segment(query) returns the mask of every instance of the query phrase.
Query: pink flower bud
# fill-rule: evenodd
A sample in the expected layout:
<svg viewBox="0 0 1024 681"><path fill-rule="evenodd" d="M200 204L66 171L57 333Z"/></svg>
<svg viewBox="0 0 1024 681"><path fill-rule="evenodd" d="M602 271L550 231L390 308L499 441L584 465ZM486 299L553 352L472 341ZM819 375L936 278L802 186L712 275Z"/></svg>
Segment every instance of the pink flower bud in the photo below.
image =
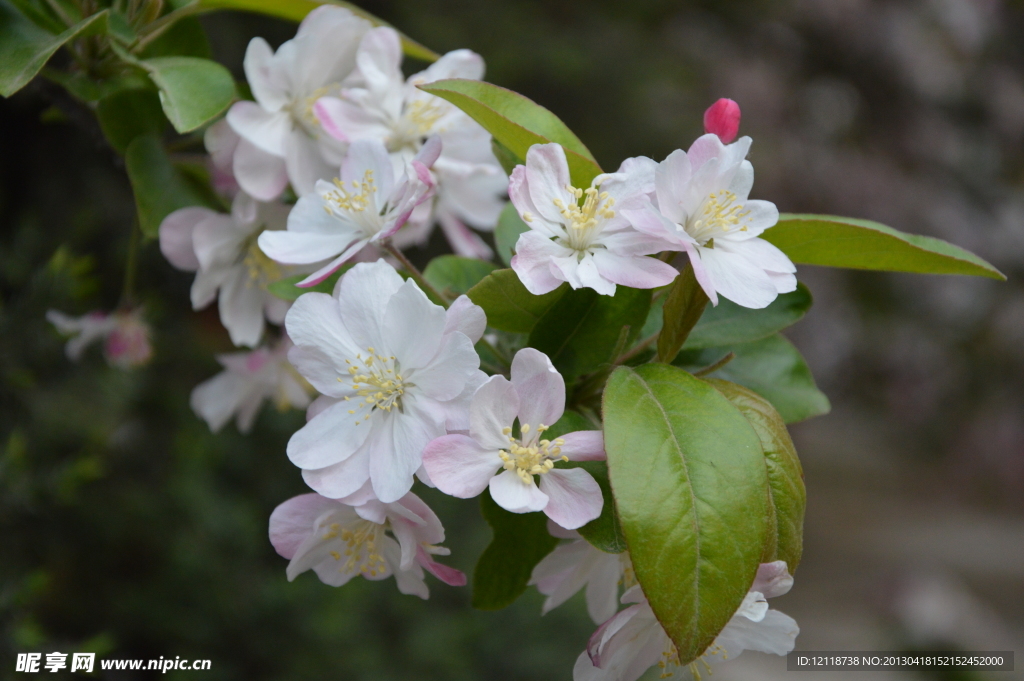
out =
<svg viewBox="0 0 1024 681"><path fill-rule="evenodd" d="M739 105L731 99L721 98L705 111L704 124L705 132L718 135L724 144L729 144L735 139L739 129L741 114Z"/></svg>
<svg viewBox="0 0 1024 681"><path fill-rule="evenodd" d="M152 354L152 348L149 341L150 329L142 318L140 309L130 312L121 312L115 313L116 325L110 332L106 339L104 349L106 358L111 365L124 369L140 366L148 362Z"/></svg>

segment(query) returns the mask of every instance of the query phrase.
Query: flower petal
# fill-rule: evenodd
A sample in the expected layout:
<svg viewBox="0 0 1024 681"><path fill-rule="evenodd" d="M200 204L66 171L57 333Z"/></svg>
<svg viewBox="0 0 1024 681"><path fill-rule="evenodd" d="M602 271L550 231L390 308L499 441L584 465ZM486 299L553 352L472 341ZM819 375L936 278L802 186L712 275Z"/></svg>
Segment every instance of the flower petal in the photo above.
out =
<svg viewBox="0 0 1024 681"><path fill-rule="evenodd" d="M577 529L599 516L603 507L603 496L600 488L589 472L580 468L574 469L554 469L541 476L540 488L550 499L543 510L547 516L565 529Z"/></svg>
<svg viewBox="0 0 1024 681"><path fill-rule="evenodd" d="M669 264L655 258L643 256L623 256L617 255L608 250L601 250L593 253L593 260L601 277L617 284L639 289L650 289L668 285L673 281L678 274L677 270Z"/></svg>
<svg viewBox="0 0 1024 681"><path fill-rule="evenodd" d="M364 452L358 451L346 459L326 467L318 469L303 469L302 474L303 479L310 488L324 496L334 499L348 499L356 495L369 480L369 459Z"/></svg>
<svg viewBox="0 0 1024 681"><path fill-rule="evenodd" d="M498 475L491 478L489 482L489 488L492 498L499 506L513 513L523 513L543 510L548 503L548 496L538 489L537 485L532 482L524 482L514 471L506 470Z"/></svg>
<svg viewBox="0 0 1024 681"><path fill-rule="evenodd" d="M314 493L310 493L294 497L278 505L272 513L269 522L269 534L270 540L278 554L287 559L292 559L303 540L313 532L317 519L324 514L339 507L338 502Z"/></svg>
<svg viewBox="0 0 1024 681"><path fill-rule="evenodd" d="M162 222L159 228L159 239L161 252L173 266L181 270L190 271L195 271L199 269L200 265L194 250L193 241L193 231L196 225L218 214L211 210L200 207L190 207L177 210L168 215Z"/></svg>
<svg viewBox="0 0 1024 681"><path fill-rule="evenodd" d="M241 101L235 103L228 112L227 119L232 128L237 134L265 152L281 158L285 157L292 126L290 114L286 112L269 112L253 102Z"/></svg>
<svg viewBox="0 0 1024 681"><path fill-rule="evenodd" d="M281 195L288 183L288 178L284 160L280 157L268 153L247 140L239 141L232 159L232 169L235 179L242 190L261 201L272 201Z"/></svg>
<svg viewBox="0 0 1024 681"><path fill-rule="evenodd" d="M578 431L559 436L565 442L560 446L561 454L565 456L571 461L583 461L606 460L606 454L604 448L603 432L598 430L591 431Z"/></svg>
<svg viewBox="0 0 1024 681"><path fill-rule="evenodd" d="M372 263L358 263L342 277L336 291L336 296L344 324L359 347L364 351L370 346L380 345L383 338L381 327L388 301L403 284L403 278L382 259Z"/></svg>
<svg viewBox="0 0 1024 681"><path fill-rule="evenodd" d="M527 153L525 170L527 189L539 216L555 224L560 224L565 220L557 203L567 208L576 202L576 197L565 188L571 185L570 174L564 150L558 143L531 146Z"/></svg>
<svg viewBox="0 0 1024 681"><path fill-rule="evenodd" d="M551 426L564 414L565 400L565 387L564 380L544 353L532 348L523 348L514 356L511 368L511 381L519 398L519 416L521 425L528 424L535 428L540 425Z"/></svg>
<svg viewBox="0 0 1024 681"><path fill-rule="evenodd" d="M509 438L502 430L512 426L520 407L520 400L514 385L502 376L496 375L489 378L474 394L470 407L470 436L483 448L491 452L509 448Z"/></svg>
<svg viewBox="0 0 1024 681"><path fill-rule="evenodd" d="M716 291L736 304L753 309L761 309L768 306L778 295L775 285L763 270L741 255L717 247L713 249L699 248L700 258Z"/></svg>
<svg viewBox="0 0 1024 681"><path fill-rule="evenodd" d="M436 438L427 445L423 452L423 464L432 482L444 493L460 498L474 498L485 490L501 463L496 451L483 448L469 436L454 434Z"/></svg>
<svg viewBox="0 0 1024 681"><path fill-rule="evenodd" d="M486 328L486 316L482 308L474 303L465 295L460 295L449 307L446 313L444 333L460 332L467 336L474 344L481 339Z"/></svg>
<svg viewBox="0 0 1024 681"><path fill-rule="evenodd" d="M287 454L292 463L304 469L322 469L349 458L365 443L373 426L367 422L356 425L357 415L349 414L349 403L342 401L324 410L291 436L287 446Z"/></svg>
<svg viewBox="0 0 1024 681"><path fill-rule="evenodd" d="M551 266L554 259L567 256L573 252L536 231L532 230L521 234L516 244L516 254L511 261L511 266L527 290L534 295L542 295L558 288L566 279L555 276Z"/></svg>
<svg viewBox="0 0 1024 681"><path fill-rule="evenodd" d="M438 352L441 347L446 321L446 314L444 308L431 302L413 280L408 280L390 297L385 311L382 329L388 351L396 357L403 373L425 367ZM463 381L452 393L437 399L449 399L461 392Z"/></svg>

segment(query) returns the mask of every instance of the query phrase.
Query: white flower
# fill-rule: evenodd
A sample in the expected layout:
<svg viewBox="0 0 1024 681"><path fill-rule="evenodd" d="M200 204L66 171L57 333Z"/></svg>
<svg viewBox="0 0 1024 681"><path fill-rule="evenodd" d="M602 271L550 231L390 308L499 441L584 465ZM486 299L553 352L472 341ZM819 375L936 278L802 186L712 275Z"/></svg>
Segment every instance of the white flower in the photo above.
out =
<svg viewBox="0 0 1024 681"><path fill-rule="evenodd" d="M778 221L778 210L772 202L747 199L753 183L753 166L745 159L751 143L749 136L725 146L716 134L706 134L695 141L688 153L678 149L658 165L655 175L656 205L650 203L642 208L630 207L622 212L638 230L671 243L673 249L687 251L697 280L713 304L717 305L719 294L744 307L764 308L780 294L796 289L795 266L777 247L757 237Z"/></svg>
<svg viewBox="0 0 1024 681"><path fill-rule="evenodd" d="M623 594L622 603L635 603L618 613L599 628L591 638L587 650L580 655L574 668L574 681L635 681L649 668L656 665L662 669L662 678L670 676L683 668L676 648L656 618L638 584ZM711 664L735 658L746 649L784 656L793 649L800 628L792 618L776 610L770 610L765 599L785 594L791 588L793 581L783 560L761 565L752 586L734 615L705 652L686 666L695 679L701 679L701 667L710 672Z"/></svg>
<svg viewBox="0 0 1024 681"><path fill-rule="evenodd" d="M357 54L357 78L337 96L323 97L313 109L326 132L341 141L374 139L384 143L396 162L409 161L431 135L439 134L443 142L442 154L433 168L438 184L435 205L424 204L414 215L407 228L396 234L396 243L403 245L425 242L435 222L439 223L456 253L460 255L489 258L493 255L489 247L465 225L491 231L498 219L507 187L507 178L491 149L491 137L484 129L454 105L421 90L416 86L448 78L480 80L484 72L483 58L468 50L456 50L445 55L425 70L405 79L401 69L402 54L399 36L393 28L381 27L366 32Z"/></svg>
<svg viewBox="0 0 1024 681"><path fill-rule="evenodd" d="M216 191L231 197L240 189L260 201L269 202L278 198L289 183L284 161L264 151L236 133L225 118L207 128L204 137L204 144L210 156L212 183Z"/></svg>
<svg viewBox="0 0 1024 681"><path fill-rule="evenodd" d="M678 272L666 263L644 256L670 248L663 240L637 232L621 214L621 210L644 205L653 189L653 161L643 157L626 159L616 173L599 175L585 191L572 186L564 150L558 143L532 146L527 154L526 165L516 167L509 182L509 195L519 214L530 228L519 237L511 265L526 288L535 295L548 293L567 281L575 289L587 287L606 295L614 295L617 284L638 288L655 288L672 282Z"/></svg>
<svg viewBox="0 0 1024 681"><path fill-rule="evenodd" d="M302 196L288 217L288 231L262 234L258 244L268 256L279 262L290 264L309 264L331 259L328 263L297 285L308 286L319 283L366 246L391 236L406 222L415 207L427 199L434 186L427 167L436 159L440 149L440 140L434 137L404 169L404 174L398 178L383 144L375 140L362 140L352 143L341 166L340 177L331 182L317 181L314 191Z"/></svg>
<svg viewBox="0 0 1024 681"><path fill-rule="evenodd" d="M372 581L394 576L400 592L428 599L429 592L424 580L424 569L451 586L464 586L467 579L462 572L434 561L433 555L449 555L448 549L436 545L444 541L444 528L433 511L415 494L409 493L394 503L382 503L373 499L355 507L315 494L296 496L278 506L270 517L270 539L278 553L291 561L286 569L289 582L306 570L313 569L323 583L340 587L358 574Z"/></svg>
<svg viewBox="0 0 1024 681"><path fill-rule="evenodd" d="M61 333L73 335L66 345L65 350L69 360L78 361L86 348L97 340L104 340L104 355L109 365L124 369L140 366L148 362L152 355L152 347L150 343L150 328L143 318L142 308L123 310L108 314L100 311L94 311L80 317L72 317L56 310L48 310L46 317Z"/></svg>
<svg viewBox="0 0 1024 681"><path fill-rule="evenodd" d="M469 435L450 434L432 441L423 452L423 464L432 482L445 493L462 498L476 497L487 487L496 504L514 513L543 511L557 524L568 529L575 529L598 517L604 504L601 490L591 475L581 468L553 468L556 461L604 460L603 435L600 431L577 431L551 441L542 438L545 431L563 415L565 400L564 381L545 354L531 348L523 348L513 358L510 381L502 376L492 376L474 393L470 407ZM518 415L521 435L514 438L512 426ZM539 488L533 476L540 476Z"/></svg>
<svg viewBox="0 0 1024 681"><path fill-rule="evenodd" d="M465 426L467 399L484 378L474 346L486 324L482 309L462 298L447 311L429 301L413 281L404 282L397 272L383 261L357 264L342 277L332 296L315 292L301 295L287 315L286 328L295 345L288 355L293 365L323 396L312 404L310 421L290 438L286 452L293 463L302 468L305 481L317 492L336 499L352 494L370 480L375 496L383 502L395 502L410 490L425 444L445 433L448 424Z"/></svg>
<svg viewBox="0 0 1024 681"><path fill-rule="evenodd" d="M558 546L534 567L529 584L536 586L539 592L547 596L542 608L542 615L565 602L581 589L586 588L586 601L588 613L596 624L601 624L613 616L618 608L620 583L629 588L635 584L628 553L612 554L599 550L574 531L568 531L549 521L549 531L555 536L572 540Z"/></svg>
<svg viewBox="0 0 1024 681"><path fill-rule="evenodd" d="M249 432L264 401L271 399L279 410L291 408L305 408L310 404L309 386L296 372L287 359L287 353L293 344L285 337L273 347L262 347L253 351L217 355L217 360L226 370L197 386L192 392L190 402L193 410L206 421L213 432L218 431L234 416L238 429L243 433Z"/></svg>
<svg viewBox="0 0 1024 681"><path fill-rule="evenodd" d="M281 324L289 304L267 292L267 285L301 270L281 267L262 252L257 244L257 237L265 230L281 230L284 226L288 208L281 203L259 204L242 191L235 196L231 214L224 214L200 207L189 207L173 212L164 219L159 230L161 251L174 266L187 271L197 271L191 291L193 309L202 309L218 298L220 318L235 345L253 347L259 343L265 328L265 319L276 324Z"/></svg>
<svg viewBox="0 0 1024 681"><path fill-rule="evenodd" d="M270 188L280 180L283 168L295 191L300 195L312 191L316 180L329 178L340 160L346 146L323 134L312 110L317 98L340 91L342 82L351 75L355 65L355 54L362 37L371 26L369 22L352 14L348 9L329 6L320 6L308 14L300 25L295 38L282 44L275 53L264 39L256 37L251 41L245 54L244 71L256 102L241 101L233 105L227 116L228 123L244 139L263 153L235 164L235 174L243 188L249 183Z"/></svg>

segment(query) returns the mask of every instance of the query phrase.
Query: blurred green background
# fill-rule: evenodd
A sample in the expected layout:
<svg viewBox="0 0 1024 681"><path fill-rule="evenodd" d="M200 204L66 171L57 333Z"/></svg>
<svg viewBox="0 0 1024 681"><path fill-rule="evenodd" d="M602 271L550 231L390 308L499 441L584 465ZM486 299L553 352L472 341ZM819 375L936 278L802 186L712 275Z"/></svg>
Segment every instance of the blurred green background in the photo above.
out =
<svg viewBox="0 0 1024 681"><path fill-rule="evenodd" d="M833 414L792 428L807 470L809 501L805 558L792 593L774 603L801 623L801 649L1013 649L1024 666L1024 150L1024 13L1019 5L991 0L604 1L536 0L393 0L362 5L439 52L468 46L486 57L489 80L523 93L561 115L608 169L629 155L663 156L700 135L702 110L721 95L743 106L742 132L754 137L755 194L790 212L823 212L875 219L906 231L938 236L975 251L1008 274L1010 282L800 269L818 302L807 318L787 333L804 353L834 405ZM15 652L96 650L117 658L209 657L212 671L168 673L167 679L566 679L593 628L579 598L540 619L541 598L532 590L509 610L490 614L469 609L469 592L431 581L431 600L399 595L392 581L329 588L307 573L290 585L266 537L267 516L278 503L306 489L284 454L285 443L304 417L266 408L248 438L229 426L216 436L187 407L190 389L219 370L212 356L231 347L213 309L194 314L187 301L191 275L171 269L152 242L144 246L138 288L155 328L155 361L140 371L108 369L97 349L73 365L43 315L51 307L75 314L117 305L134 208L120 161L85 131L53 115L44 89L33 87L0 104L0 293L0 678L13 677ZM292 36L295 26L254 16L226 13L204 18L216 56L241 77L241 58L249 38L262 34L275 45ZM490 536L474 501L455 500L424 491L447 526L452 564L468 572ZM722 679L773 679L785 676L785 660L749 653L714 674ZM914 673L856 675L856 679L911 679Z"/></svg>

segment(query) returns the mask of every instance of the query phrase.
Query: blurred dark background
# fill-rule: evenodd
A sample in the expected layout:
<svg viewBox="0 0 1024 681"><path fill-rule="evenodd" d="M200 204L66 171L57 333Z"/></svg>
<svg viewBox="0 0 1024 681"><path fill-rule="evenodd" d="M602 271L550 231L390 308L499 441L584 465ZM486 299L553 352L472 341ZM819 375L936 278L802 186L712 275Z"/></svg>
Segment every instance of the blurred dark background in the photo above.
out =
<svg viewBox="0 0 1024 681"><path fill-rule="evenodd" d="M792 428L806 468L809 499L805 558L792 593L774 604L800 621L802 650L1016 649L1018 670L1024 662L1024 8L996 0L838 0L746 1L394 0L362 5L439 52L468 46L486 57L489 80L531 96L561 116L608 168L635 154L661 158L701 134L701 112L718 97L732 97L744 108L741 132L754 137L755 193L789 212L823 212L875 219L905 231L937 236L973 250L1007 273L1010 282L801 268L799 275L816 295L816 307L788 335L801 348L835 408L832 414ZM50 103L36 87L0 102L0 292L0 678L14 675L14 652L95 650L114 658L212 658L211 672L170 673L167 678L255 679L566 679L593 628L579 598L539 619L541 598L532 590L512 608L495 614L470 610L468 592L432 582L430 602L398 594L392 581L329 588L307 573L290 585L265 533L273 506L305 489L283 446L303 417L266 408L249 438L229 426L216 437L187 407L190 389L219 370L211 355L231 349L214 311L192 313L187 299L191 276L172 269L149 242L140 260L139 291L155 330L155 359L134 373L108 368L96 350L72 365L43 315L50 307L78 314L118 304L133 209L130 189L118 160L77 127L47 114ZM241 58L249 38L262 34L275 45L292 36L295 25L226 12L204 18L217 57L241 76ZM453 564L468 572L490 536L473 503L426 492L448 528ZM750 653L714 673L723 679L773 679L786 675L784 660ZM920 679L918 674L889 672L855 678Z"/></svg>

